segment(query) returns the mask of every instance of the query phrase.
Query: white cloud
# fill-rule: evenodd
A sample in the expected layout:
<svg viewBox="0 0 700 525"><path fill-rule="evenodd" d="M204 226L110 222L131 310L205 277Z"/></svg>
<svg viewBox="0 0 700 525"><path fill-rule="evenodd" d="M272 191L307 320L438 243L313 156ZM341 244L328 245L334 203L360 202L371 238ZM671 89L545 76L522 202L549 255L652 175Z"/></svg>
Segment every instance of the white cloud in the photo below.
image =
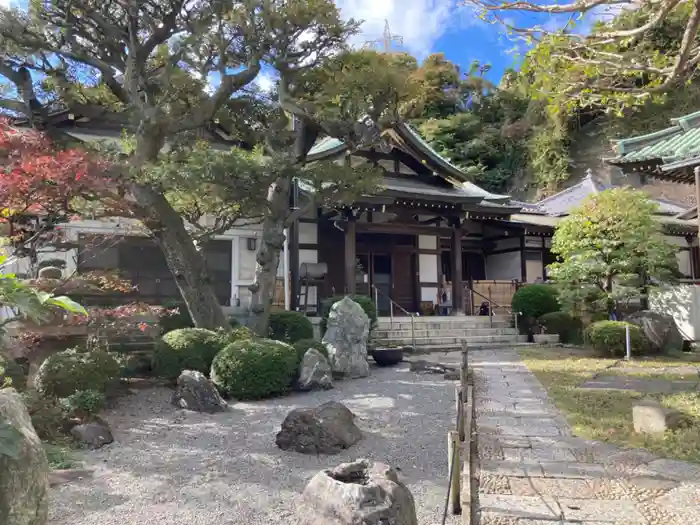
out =
<svg viewBox="0 0 700 525"><path fill-rule="evenodd" d="M255 82L260 89L265 92L270 92L274 89L277 78L273 71L267 71L263 70L256 76Z"/></svg>
<svg viewBox="0 0 700 525"><path fill-rule="evenodd" d="M361 34L354 36L350 43L361 46L365 41L381 39L384 32L385 20L388 20L392 33L403 37L403 49L422 59L433 50L435 42L450 29L472 24L477 20L472 10L466 7L456 7L457 0L335 0L344 19L352 18L363 21Z"/></svg>

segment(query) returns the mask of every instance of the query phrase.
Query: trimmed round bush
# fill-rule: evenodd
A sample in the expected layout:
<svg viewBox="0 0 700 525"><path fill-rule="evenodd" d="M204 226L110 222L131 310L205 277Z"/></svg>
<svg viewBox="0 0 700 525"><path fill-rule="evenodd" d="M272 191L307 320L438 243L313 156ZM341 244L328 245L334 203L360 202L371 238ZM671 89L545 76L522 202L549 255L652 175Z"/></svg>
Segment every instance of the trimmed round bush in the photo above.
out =
<svg viewBox="0 0 700 525"><path fill-rule="evenodd" d="M258 339L257 334L247 327L238 325L240 326L233 329L225 331L221 330L216 332L221 342L220 349L234 342L253 339Z"/></svg>
<svg viewBox="0 0 700 525"><path fill-rule="evenodd" d="M518 320L518 325L522 333L531 334L535 323L543 314L560 311L560 306L557 300L556 290L551 286L543 284L535 284L520 287L513 296L512 301L512 308L514 313L520 313Z"/></svg>
<svg viewBox="0 0 700 525"><path fill-rule="evenodd" d="M550 312L539 317L538 322L540 326L544 329L545 333L554 334L558 334L561 343L577 343L581 342L583 326L581 320L570 315L564 312Z"/></svg>
<svg viewBox="0 0 700 525"><path fill-rule="evenodd" d="M215 355L221 350L225 343L223 334L200 328L182 328L166 333L156 345L153 353L152 368L155 376L175 381L183 370L193 370L208 374Z"/></svg>
<svg viewBox="0 0 700 525"><path fill-rule="evenodd" d="M638 327L629 323L617 321L606 320L593 323L586 329L586 334L588 342L597 354L604 357L621 357L626 355L626 327L629 326L630 330L630 334L631 350L633 355L638 355L645 354L648 349L648 342L644 336L643 331Z"/></svg>
<svg viewBox="0 0 700 525"><path fill-rule="evenodd" d="M74 348L51 355L42 363L35 377L36 390L45 397L58 398L66 398L81 390L92 390L104 393L110 385L116 382L120 376L121 367L118 361L109 353L102 350L87 351L82 349Z"/></svg>
<svg viewBox="0 0 700 525"><path fill-rule="evenodd" d="M297 354L298 362L300 365L306 352L307 351L312 348L317 350L328 359L328 351L326 347L322 342L312 339L304 339L295 343L293 346Z"/></svg>
<svg viewBox="0 0 700 525"><path fill-rule="evenodd" d="M361 295L351 295L348 297L360 305L369 318L370 322L370 334L377 326L377 312L375 304L369 296ZM321 304L321 332L325 333L327 325L327 321L332 307L335 303L343 299L346 296L342 295L340 296L336 296L323 300Z"/></svg>
<svg viewBox="0 0 700 525"><path fill-rule="evenodd" d="M293 344L300 340L313 338L313 327L311 322L307 316L301 312L291 311L277 311L269 313L268 336L271 339L281 341L289 344Z"/></svg>
<svg viewBox="0 0 700 525"><path fill-rule="evenodd" d="M211 379L223 395L242 400L261 399L281 395L288 392L298 372L298 361L297 354L292 346L280 341L265 339L240 341L230 344L217 354L212 364L211 373Z"/></svg>

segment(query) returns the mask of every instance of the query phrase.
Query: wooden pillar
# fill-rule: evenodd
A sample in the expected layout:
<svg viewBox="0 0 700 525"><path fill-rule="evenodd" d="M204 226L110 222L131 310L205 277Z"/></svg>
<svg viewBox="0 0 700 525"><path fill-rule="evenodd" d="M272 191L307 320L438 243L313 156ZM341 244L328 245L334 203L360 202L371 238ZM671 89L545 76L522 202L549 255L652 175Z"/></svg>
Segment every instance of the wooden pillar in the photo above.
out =
<svg viewBox="0 0 700 525"><path fill-rule="evenodd" d="M300 267L299 252L299 223L297 219L288 229L289 268L290 274L290 309L295 312L299 307L299 296L300 286L299 271ZM290 195L290 208L295 211L299 205L299 190L297 182L293 181Z"/></svg>
<svg viewBox="0 0 700 525"><path fill-rule="evenodd" d="M356 240L356 223L355 216L351 213L347 215L347 219L345 233L345 286L347 294L356 294L356 275L357 269Z"/></svg>
<svg viewBox="0 0 700 525"><path fill-rule="evenodd" d="M521 282L527 282L527 275L526 242L525 233L524 230L520 237L520 243L521 265Z"/></svg>
<svg viewBox="0 0 700 525"><path fill-rule="evenodd" d="M462 266L462 236L461 221L459 221L453 226L451 247L452 259L452 315L464 315L463 283Z"/></svg>

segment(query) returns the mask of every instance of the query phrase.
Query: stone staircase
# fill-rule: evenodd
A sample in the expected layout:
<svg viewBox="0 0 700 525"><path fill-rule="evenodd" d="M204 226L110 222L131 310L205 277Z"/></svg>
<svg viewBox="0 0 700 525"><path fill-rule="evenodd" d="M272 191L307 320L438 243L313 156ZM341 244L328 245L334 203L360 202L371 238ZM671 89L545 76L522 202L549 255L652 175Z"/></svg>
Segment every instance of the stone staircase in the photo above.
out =
<svg viewBox="0 0 700 525"><path fill-rule="evenodd" d="M441 316L413 317L413 323L410 317L379 317L377 327L373 334L373 339L387 341L397 344L409 346L415 345L416 351L445 351L461 349L461 342L465 339L470 348L488 348L509 347L525 344L528 337L520 335L514 325L512 316L502 315L494 315L491 322L488 316Z"/></svg>

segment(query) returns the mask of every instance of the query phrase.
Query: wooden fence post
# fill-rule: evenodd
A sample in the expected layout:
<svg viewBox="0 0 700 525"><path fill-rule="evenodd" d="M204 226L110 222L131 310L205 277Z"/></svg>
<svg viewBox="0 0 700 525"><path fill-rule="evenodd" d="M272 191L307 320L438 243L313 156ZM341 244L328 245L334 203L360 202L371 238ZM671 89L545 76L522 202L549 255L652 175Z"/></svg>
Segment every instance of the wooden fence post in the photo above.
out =
<svg viewBox="0 0 700 525"><path fill-rule="evenodd" d="M448 470L450 493L450 504L453 514L461 514L461 477L462 466L460 460L460 445L458 433L451 430L448 434Z"/></svg>

